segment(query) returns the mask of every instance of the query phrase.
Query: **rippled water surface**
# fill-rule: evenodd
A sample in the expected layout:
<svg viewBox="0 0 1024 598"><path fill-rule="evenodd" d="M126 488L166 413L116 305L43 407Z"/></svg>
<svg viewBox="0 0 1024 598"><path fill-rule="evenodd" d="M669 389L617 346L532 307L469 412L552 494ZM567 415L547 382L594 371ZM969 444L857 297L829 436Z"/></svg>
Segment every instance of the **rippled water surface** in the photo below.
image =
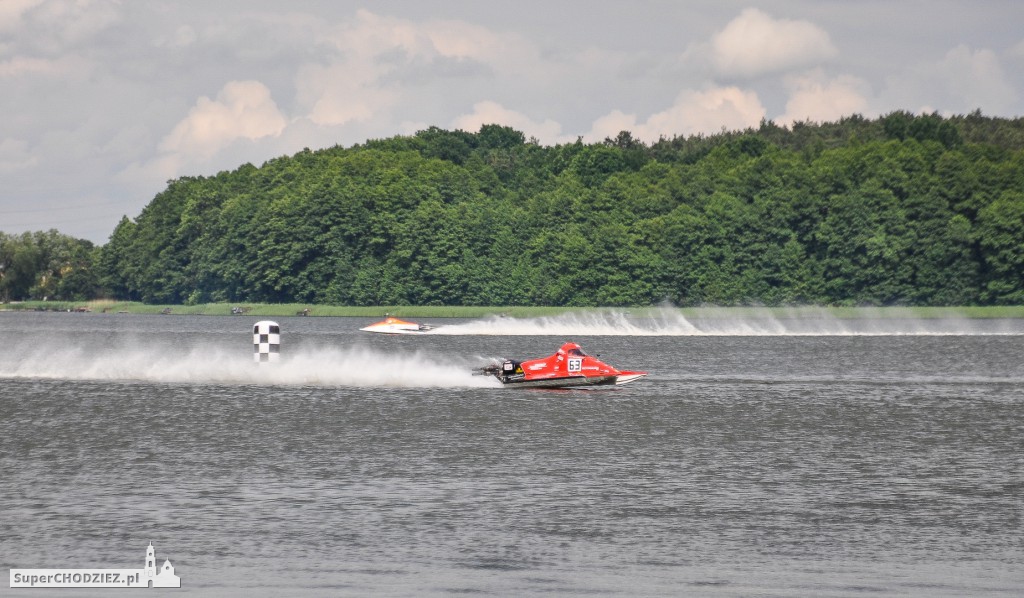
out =
<svg viewBox="0 0 1024 598"><path fill-rule="evenodd" d="M357 332L372 320L353 318L282 318L282 363L258 366L252 360L251 327L257 318L0 313L0 568L138 568L150 540L182 579L180 594L250 596L563 595L662 596L1021 596L1024 588L1024 324L1018 321L799 320L633 321L627 314L599 319L440 321L437 333L406 338ZM510 390L468 372L495 357L543 357L566 339L620 368L650 370L650 376L628 386L588 391ZM88 590L36 590L31 595L90 595Z"/></svg>

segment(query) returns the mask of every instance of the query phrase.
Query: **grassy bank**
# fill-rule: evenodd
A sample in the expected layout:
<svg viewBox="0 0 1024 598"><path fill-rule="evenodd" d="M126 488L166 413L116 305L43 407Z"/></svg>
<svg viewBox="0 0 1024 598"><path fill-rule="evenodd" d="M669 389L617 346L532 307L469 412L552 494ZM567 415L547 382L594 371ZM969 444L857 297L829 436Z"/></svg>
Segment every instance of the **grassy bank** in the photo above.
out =
<svg viewBox="0 0 1024 598"><path fill-rule="evenodd" d="M300 304L219 303L191 305L150 305L137 302L97 301L78 302L36 301L27 301L1 305L0 310L25 311L52 311L63 312L86 311L94 313L161 314L174 315L238 315L278 317L300 315L346 317L384 317L386 313L398 317L419 318L475 318L496 315L525 318L560 314L578 309L550 307L398 306L343 306Z"/></svg>
<svg viewBox="0 0 1024 598"><path fill-rule="evenodd" d="M551 316L571 312L627 312L634 316L656 315L669 308L650 307L616 308L445 306L373 306L369 307L293 304L229 304L223 303L192 305L149 305L136 302L101 301L83 302L30 301L0 305L0 310L23 311L86 311L94 313L164 314L173 315L232 315L236 308L242 315L262 317L278 317L302 315L307 309L309 316L360 317L382 317L387 314L405 318L478 318L497 315L520 318ZM870 318L905 318L928 319L955 318L983 319L988 318L1024 318L1024 306L964 307L883 307L875 308L806 306L765 308L743 307L722 308L717 307L677 308L686 317L814 317L819 316L844 319Z"/></svg>

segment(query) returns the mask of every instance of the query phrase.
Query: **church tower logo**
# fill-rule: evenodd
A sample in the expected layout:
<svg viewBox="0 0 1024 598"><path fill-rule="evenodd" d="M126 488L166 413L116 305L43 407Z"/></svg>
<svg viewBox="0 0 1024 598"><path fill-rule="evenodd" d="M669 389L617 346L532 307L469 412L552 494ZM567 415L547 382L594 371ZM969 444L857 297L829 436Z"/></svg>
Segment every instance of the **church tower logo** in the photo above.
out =
<svg viewBox="0 0 1024 598"><path fill-rule="evenodd" d="M10 588L47 587L79 587L102 588L147 587L154 588L181 588L181 581L169 559L165 559L163 564L158 566L154 547L151 541L146 549L143 569L10 569Z"/></svg>
<svg viewBox="0 0 1024 598"><path fill-rule="evenodd" d="M150 581L149 587L166 587L180 588L180 577L175 575L173 566L167 558L164 563L158 570L156 566L155 550L151 541L147 547L146 558L145 576L143 579L144 583Z"/></svg>

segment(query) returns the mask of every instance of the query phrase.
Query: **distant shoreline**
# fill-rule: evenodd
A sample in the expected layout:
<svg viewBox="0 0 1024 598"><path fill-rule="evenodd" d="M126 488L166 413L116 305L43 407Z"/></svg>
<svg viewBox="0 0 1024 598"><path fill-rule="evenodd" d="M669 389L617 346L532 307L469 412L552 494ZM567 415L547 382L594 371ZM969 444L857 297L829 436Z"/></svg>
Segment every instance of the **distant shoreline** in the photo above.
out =
<svg viewBox="0 0 1024 598"><path fill-rule="evenodd" d="M963 319L1024 318L1024 306L910 307L846 307L824 306L757 307L572 307L484 306L345 306L298 304L220 303L192 305L149 305L141 303L97 300L84 302L34 301L0 304L0 311L19 312L77 312L107 314L142 314L274 317L302 316L321 317L384 317L388 315L409 318L474 318L497 317L526 318L550 317L568 313L615 313L638 317L656 317L667 312L676 312L688 317L740 317L810 318L819 317L845 319L875 318L942 319Z"/></svg>

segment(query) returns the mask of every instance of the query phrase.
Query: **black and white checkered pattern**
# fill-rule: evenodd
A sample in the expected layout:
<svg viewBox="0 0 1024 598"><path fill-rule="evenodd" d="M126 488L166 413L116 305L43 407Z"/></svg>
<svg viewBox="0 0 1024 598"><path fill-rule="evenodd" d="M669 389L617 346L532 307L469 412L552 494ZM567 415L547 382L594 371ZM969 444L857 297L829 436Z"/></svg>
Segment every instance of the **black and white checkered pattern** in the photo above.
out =
<svg viewBox="0 0 1024 598"><path fill-rule="evenodd" d="M255 324L253 328L253 337L254 359L257 363L270 362L278 361L280 356L280 328L277 322L269 321L260 321Z"/></svg>

